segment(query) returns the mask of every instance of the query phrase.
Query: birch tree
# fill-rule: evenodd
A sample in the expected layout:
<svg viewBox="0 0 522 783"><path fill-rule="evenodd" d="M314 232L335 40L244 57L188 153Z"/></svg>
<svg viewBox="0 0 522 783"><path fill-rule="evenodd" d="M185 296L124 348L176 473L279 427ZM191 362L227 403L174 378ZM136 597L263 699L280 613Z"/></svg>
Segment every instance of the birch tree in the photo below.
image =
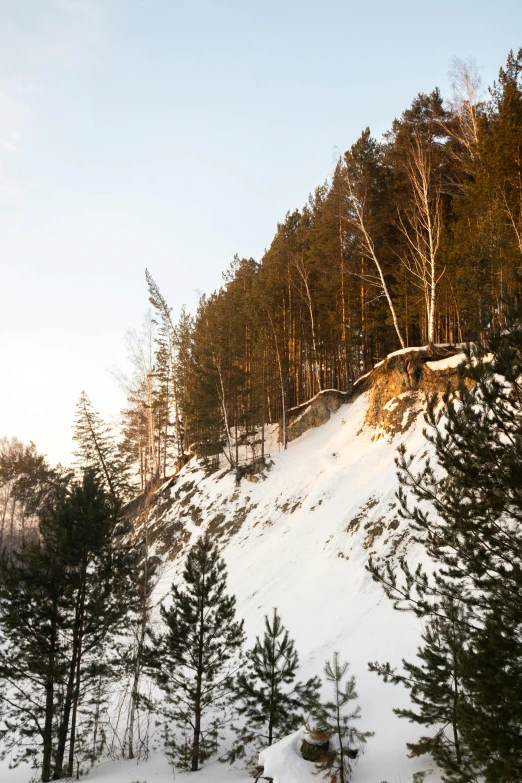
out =
<svg viewBox="0 0 522 783"><path fill-rule="evenodd" d="M409 185L409 193L404 210L399 210L398 224L405 241L405 251L401 256L401 262L409 273L415 286L421 290L425 305L428 345L432 345L435 338L435 325L438 284L444 272L439 270L438 256L441 230L441 186L437 178L429 143L422 139L418 131L413 128L408 146L408 153L404 165Z"/></svg>
<svg viewBox="0 0 522 783"><path fill-rule="evenodd" d="M292 255L292 264L297 273L301 286L301 294L308 312L310 322L312 342L312 371L317 384L318 391L322 389L320 370L318 356L318 349L316 335L316 329L311 289L311 271L306 262L303 252L297 252Z"/></svg>
<svg viewBox="0 0 522 783"><path fill-rule="evenodd" d="M155 362L155 324L150 312L146 316L143 330L139 333L134 330L128 332L126 338L129 359L132 370L129 374L117 369L113 373L127 396L129 407L123 414L127 424L127 438L135 438L139 441L133 444L123 443L123 449L128 451L134 461L139 463L133 467L139 470L142 490L159 478L163 467L163 449L164 429L161 417L158 412L157 381Z"/></svg>
<svg viewBox="0 0 522 783"><path fill-rule="evenodd" d="M466 61L455 57L452 62L449 76L452 88L452 96L449 103L450 111L454 121L444 123L445 130L462 145L470 161L475 158L479 141L479 128L481 111L482 81L476 62L471 58ZM464 165L464 156L460 155L459 159Z"/></svg>
<svg viewBox="0 0 522 783"><path fill-rule="evenodd" d="M360 240L361 253L370 263L374 269L374 273L365 273L361 275L368 284L381 290L386 299L395 330L402 349L406 347L396 310L384 272L383 264L377 254L374 240L371 233L369 213L369 188L364 169L364 163L360 164L357 160L358 150L355 144L350 152L345 153L345 169L348 205L349 209L345 218L348 222L358 233ZM358 146L370 148L375 145L371 137L368 127L358 142Z"/></svg>

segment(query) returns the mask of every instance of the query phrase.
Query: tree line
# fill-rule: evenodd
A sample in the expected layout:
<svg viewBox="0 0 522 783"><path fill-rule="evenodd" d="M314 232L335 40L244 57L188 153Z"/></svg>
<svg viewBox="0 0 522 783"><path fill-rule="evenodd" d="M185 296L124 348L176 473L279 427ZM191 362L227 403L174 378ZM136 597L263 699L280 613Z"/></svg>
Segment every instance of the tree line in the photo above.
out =
<svg viewBox="0 0 522 783"><path fill-rule="evenodd" d="M338 161L331 180L316 188L303 208L288 212L261 260L236 257L225 274L222 288L202 297L194 317L183 310L177 319L149 271L146 276L152 311L142 336L132 332L128 341L133 370L129 376L119 376L130 401L123 415L122 447L132 472L142 488L178 469L193 443L201 454L222 454L233 467L238 463L238 445L250 436L252 458L260 455L264 444L254 437L267 423L282 422L281 440L284 448L288 410L330 387L345 390L391 351L409 346L482 340L489 329L509 325L505 297L517 295L522 246L522 51L510 53L494 84L484 92L475 64L455 60L452 72L453 94L446 102L438 89L418 95L379 142L368 129Z"/></svg>

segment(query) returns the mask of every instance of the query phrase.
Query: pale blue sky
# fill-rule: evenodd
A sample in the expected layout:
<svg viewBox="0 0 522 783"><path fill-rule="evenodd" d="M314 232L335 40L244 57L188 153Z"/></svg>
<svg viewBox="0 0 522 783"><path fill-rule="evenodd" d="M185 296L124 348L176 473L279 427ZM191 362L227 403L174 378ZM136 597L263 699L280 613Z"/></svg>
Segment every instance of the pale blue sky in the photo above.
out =
<svg viewBox="0 0 522 783"><path fill-rule="evenodd" d="M486 84L494 79L510 48L522 46L522 4L518 0L362 3L343 0L265 0L0 0L0 341L2 356L0 383L0 433L32 440L54 460L68 460L75 401L84 388L104 414L116 413L123 401L108 369L125 361L124 334L128 328L139 327L148 306L143 270L147 265L176 311L184 302L193 310L199 292L215 289L234 254L259 258L287 210L303 205L308 193L330 175L338 154L352 144L367 124L379 136L419 92L438 86L448 95L448 71L453 57L475 57Z"/></svg>

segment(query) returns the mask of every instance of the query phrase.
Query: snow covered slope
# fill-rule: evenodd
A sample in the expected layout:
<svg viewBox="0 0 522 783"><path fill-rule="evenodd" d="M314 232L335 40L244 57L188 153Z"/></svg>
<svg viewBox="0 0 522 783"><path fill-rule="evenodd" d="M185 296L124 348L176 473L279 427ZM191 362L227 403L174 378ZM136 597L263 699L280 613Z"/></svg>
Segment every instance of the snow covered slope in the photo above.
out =
<svg viewBox="0 0 522 783"><path fill-rule="evenodd" d="M416 771L430 769L430 759L408 760L405 743L419 736L419 728L395 717L391 708L408 704L407 694L367 671L367 662L377 660L399 664L402 656L412 657L419 642L420 623L413 615L395 612L379 586L373 582L365 567L370 553L380 558L393 557L404 550L413 561L421 554L409 542L409 531L396 520L396 493L398 485L394 460L399 442L405 442L410 453L425 454L421 392L403 392L383 404L389 413L400 409L405 429L394 436L369 424L369 390L335 412L327 423L290 443L287 452L278 452L274 436L271 456L272 466L256 484L243 478L238 485L233 474L224 470L208 476L198 463L187 465L157 506L151 531L159 546L172 557L158 588L158 599L165 595L190 544L207 526L220 539L229 570L229 587L237 595L239 616L244 617L249 639L262 631L263 617L276 605L299 649L303 678L322 673L323 662L336 650L351 663L351 671L356 675L362 710L361 729L376 731L354 772L353 783L407 783ZM444 364L424 371L441 374L449 368ZM291 783L290 769L288 779L277 775L275 783ZM437 772L425 779L439 781Z"/></svg>
<svg viewBox="0 0 522 783"><path fill-rule="evenodd" d="M191 544L207 526L220 541L229 572L229 588L237 597L238 614L243 617L250 642L263 631L263 617L276 606L300 653L302 679L321 673L325 661L335 651L351 662L351 673L356 674L362 717L359 728L376 732L355 767L352 783L412 783L414 773L434 767L430 759L407 759L406 741L418 738L421 729L395 717L392 709L410 704L406 693L368 672L368 660L399 664L402 657L412 658L420 641L420 623L413 615L397 612L366 570L369 555L392 559L404 551L413 562L422 554L411 543L408 529L396 520L397 475L394 460L398 444L404 441L409 452L422 456L427 450L422 432L424 391L393 381L393 368L383 367L365 391L333 413L328 422L291 442L287 451L280 451L275 426L268 434L269 467L263 474L239 480L224 468L209 475L195 459L185 466L168 488L159 493L150 519L150 537L166 561L156 595L158 603L167 595ZM173 776L162 756L137 766L133 761L103 764L89 774L89 779L119 783L137 781L167 783ZM294 743L291 739L275 754L275 783L303 783L319 779L303 771L303 763L311 773L314 767L296 757ZM198 773L178 774L175 779L247 783L248 775L215 762ZM429 363L422 371L428 380L423 388L443 387L457 360ZM20 769L0 778L15 782L29 780ZM440 783L438 771L427 774L425 783ZM402 365L414 377L417 366Z"/></svg>

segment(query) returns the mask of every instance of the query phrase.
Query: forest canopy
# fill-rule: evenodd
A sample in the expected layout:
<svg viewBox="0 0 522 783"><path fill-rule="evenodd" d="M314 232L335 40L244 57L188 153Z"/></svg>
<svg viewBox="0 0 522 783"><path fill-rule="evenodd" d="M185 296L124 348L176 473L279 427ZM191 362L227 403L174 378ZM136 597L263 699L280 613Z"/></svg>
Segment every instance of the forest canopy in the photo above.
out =
<svg viewBox="0 0 522 783"><path fill-rule="evenodd" d="M218 291L202 296L194 317L183 310L176 319L151 273L146 273L152 310L144 336L130 335L133 375L121 378L129 400L123 415L122 455L141 487L173 472L186 460L191 444L196 444L200 454L224 454L232 466L237 463L237 440L270 423L282 423L281 438L284 445L287 411L329 387L349 391L357 379L391 351L411 346L481 341L489 330L506 328L509 310L518 305L522 239L522 51L511 53L492 86L484 90L474 62L454 60L452 72L453 95L446 101L438 89L417 95L380 141L373 137L368 127L338 161L331 179L315 188L304 207L290 211L278 225L273 240L261 260L235 257Z"/></svg>

